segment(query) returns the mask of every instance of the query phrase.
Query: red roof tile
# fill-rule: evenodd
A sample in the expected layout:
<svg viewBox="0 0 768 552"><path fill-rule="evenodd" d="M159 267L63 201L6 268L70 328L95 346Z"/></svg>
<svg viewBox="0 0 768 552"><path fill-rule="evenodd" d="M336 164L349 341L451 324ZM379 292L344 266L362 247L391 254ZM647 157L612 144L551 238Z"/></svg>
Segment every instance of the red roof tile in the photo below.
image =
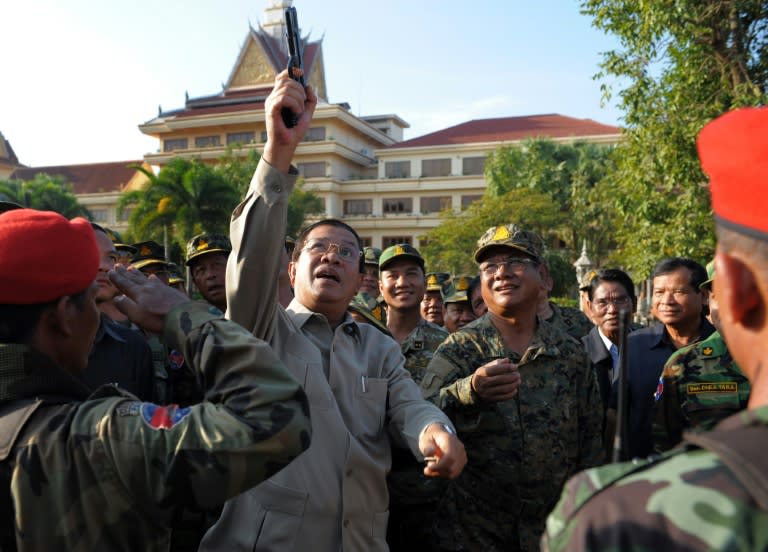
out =
<svg viewBox="0 0 768 552"><path fill-rule="evenodd" d="M140 165L142 160L131 161L70 165L25 168L16 170L10 177L16 180L33 180L37 174L47 174L51 176L61 176L72 185L75 194L82 194L112 192L119 192L137 172L135 168L129 168L129 165Z"/></svg>
<svg viewBox="0 0 768 552"><path fill-rule="evenodd" d="M388 149L411 147L421 147L473 143L511 141L539 137L558 138L588 136L620 134L620 128L596 122L590 119L578 119L556 114L538 115L473 120L422 136L391 145Z"/></svg>

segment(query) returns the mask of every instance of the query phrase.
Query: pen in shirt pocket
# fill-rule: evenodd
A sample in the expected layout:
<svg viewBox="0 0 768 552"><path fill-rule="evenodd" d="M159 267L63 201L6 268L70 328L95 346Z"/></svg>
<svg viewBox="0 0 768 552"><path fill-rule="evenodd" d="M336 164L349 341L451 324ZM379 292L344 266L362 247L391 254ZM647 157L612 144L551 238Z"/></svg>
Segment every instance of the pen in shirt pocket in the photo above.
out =
<svg viewBox="0 0 768 552"><path fill-rule="evenodd" d="M361 375L361 380L362 392L365 393L367 392L367 376L363 375L362 377Z"/></svg>

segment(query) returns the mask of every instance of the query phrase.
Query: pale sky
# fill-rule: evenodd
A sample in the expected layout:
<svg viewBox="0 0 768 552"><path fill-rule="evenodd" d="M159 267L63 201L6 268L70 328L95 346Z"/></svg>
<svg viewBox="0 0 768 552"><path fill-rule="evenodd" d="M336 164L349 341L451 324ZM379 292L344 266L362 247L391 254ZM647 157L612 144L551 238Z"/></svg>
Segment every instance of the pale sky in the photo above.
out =
<svg viewBox="0 0 768 552"><path fill-rule="evenodd" d="M310 33L313 40L322 37L329 102L348 102L356 115L397 114L412 126L405 131L406 140L472 119L554 113L619 125L621 113L613 106L601 107L600 83L591 78L598 70L601 52L617 47L615 41L593 28L575 0L384 0L294 0L303 34ZM33 167L137 159L158 147L157 141L140 133L138 125L156 116L159 104L166 110L182 108L186 91L192 97L218 93L229 76L251 23L255 28L270 0L131 0L27 0L4 4L0 21L0 129L22 163Z"/></svg>

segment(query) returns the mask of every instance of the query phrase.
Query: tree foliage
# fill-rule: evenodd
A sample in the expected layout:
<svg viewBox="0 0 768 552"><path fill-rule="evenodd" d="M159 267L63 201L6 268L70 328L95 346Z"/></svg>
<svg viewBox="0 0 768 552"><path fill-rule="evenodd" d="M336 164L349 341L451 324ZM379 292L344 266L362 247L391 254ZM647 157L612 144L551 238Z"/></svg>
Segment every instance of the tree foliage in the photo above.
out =
<svg viewBox="0 0 768 552"><path fill-rule="evenodd" d="M556 229L559 238L570 252L575 255L586 237L597 258L604 257L612 246L613 218L604 216L603 194L600 188L611 185L604 179L612 167L613 148L579 141L574 143L557 143L548 139L530 139L517 146L503 146L494 151L486 161L485 172L488 194L492 196L499 196L513 189L527 189L550 196L559 212L568 215L562 218L562 226Z"/></svg>
<svg viewBox="0 0 768 552"><path fill-rule="evenodd" d="M85 207L79 204L71 185L65 178L56 175L36 174L33 180L27 181L16 180L6 181L0 181L0 200L13 202L26 207L41 210L55 211L68 218L82 216L90 219L91 215Z"/></svg>
<svg viewBox="0 0 768 552"><path fill-rule="evenodd" d="M156 175L142 166L136 168L146 175L149 181L144 189L125 192L118 201L118 209L131 208L129 223L130 236L136 241L152 239L162 243L164 228L168 231L170 239L183 248L187 240L196 234L204 231L209 232L228 233L230 214L239 201L239 195L234 186L212 167L197 160L174 158Z"/></svg>
<svg viewBox="0 0 768 552"><path fill-rule="evenodd" d="M765 104L768 85L768 4L763 0L679 0L675 2L646 2L638 0L582 0L582 11L593 18L593 25L619 39L620 48L605 53L598 78L615 80L618 85L604 82L605 99L611 98L614 86L618 87L619 104L624 113L625 138L616 151L616 168L611 172L612 188L606 208L617 224L616 238L618 245L614 260L632 270L636 278L646 276L655 262L664 256L679 255L704 260L711 256L714 244L713 229L705 176L700 170L695 147L696 136L705 123L724 112L739 106Z"/></svg>
<svg viewBox="0 0 768 552"><path fill-rule="evenodd" d="M456 213L448 209L441 214L441 224L427 233L422 240L427 242L419 250L424 256L431 271L446 271L455 274L465 273L472 274L477 273L477 267L473 260L473 256L478 238L491 226L513 222L523 227L537 232L544 236L551 236L551 229L562 225L568 215L559 210L548 195L525 188L510 190L499 196L485 195L482 199L471 204L464 212Z"/></svg>

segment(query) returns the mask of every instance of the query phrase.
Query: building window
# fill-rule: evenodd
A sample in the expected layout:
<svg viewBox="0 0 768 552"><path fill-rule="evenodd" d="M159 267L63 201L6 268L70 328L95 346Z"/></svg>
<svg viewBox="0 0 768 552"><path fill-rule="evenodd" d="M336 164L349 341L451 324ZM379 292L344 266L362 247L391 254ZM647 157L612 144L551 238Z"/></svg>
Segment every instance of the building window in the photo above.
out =
<svg viewBox="0 0 768 552"><path fill-rule="evenodd" d="M482 175L484 171L485 157L467 157L462 159L462 175Z"/></svg>
<svg viewBox="0 0 768 552"><path fill-rule="evenodd" d="M266 143L268 138L268 135L266 130L260 132L260 139L261 143Z"/></svg>
<svg viewBox="0 0 768 552"><path fill-rule="evenodd" d="M227 145L237 144L244 145L252 143L255 141L255 132L240 132L236 133L227 133Z"/></svg>
<svg viewBox="0 0 768 552"><path fill-rule="evenodd" d="M420 203L421 205L421 213L433 213L442 211L451 207L451 196L438 196L436 197L421 197Z"/></svg>
<svg viewBox="0 0 768 552"><path fill-rule="evenodd" d="M468 207L473 203L478 200L482 199L482 195L461 195L461 201L462 211Z"/></svg>
<svg viewBox="0 0 768 552"><path fill-rule="evenodd" d="M163 152L170 152L178 150L184 150L188 149L188 138L179 138L177 139L169 139L164 141L163 146Z"/></svg>
<svg viewBox="0 0 768 552"><path fill-rule="evenodd" d="M118 219L122 221L126 221L130 219L130 216L132 212L132 208L126 208L121 211L123 212L118 212Z"/></svg>
<svg viewBox="0 0 768 552"><path fill-rule="evenodd" d="M384 236L382 239L382 247L384 248L399 244L412 244L412 236Z"/></svg>
<svg viewBox="0 0 768 552"><path fill-rule="evenodd" d="M108 218L108 210L100 208L92 208L88 210L91 214L94 222L100 223L107 222Z"/></svg>
<svg viewBox="0 0 768 552"><path fill-rule="evenodd" d="M383 198L383 213L412 213L412 198Z"/></svg>
<svg viewBox="0 0 768 552"><path fill-rule="evenodd" d="M385 162L385 178L410 178L411 174L411 161L396 161L394 162Z"/></svg>
<svg viewBox="0 0 768 552"><path fill-rule="evenodd" d="M451 159L426 159L422 161L422 177L438 177L449 176L451 173Z"/></svg>
<svg viewBox="0 0 768 552"><path fill-rule="evenodd" d="M217 147L221 145L220 136L216 135L215 136L211 136L195 137L195 148Z"/></svg>
<svg viewBox="0 0 768 552"><path fill-rule="evenodd" d="M308 178L325 177L325 162L313 162L311 163L301 163L297 164L297 168L299 172L304 178Z"/></svg>
<svg viewBox="0 0 768 552"><path fill-rule="evenodd" d="M343 211L345 215L368 215L372 213L372 199L356 199L354 200L344 200L343 205Z"/></svg>
<svg viewBox="0 0 768 552"><path fill-rule="evenodd" d="M370 237L360 237L361 246L364 247L371 247L372 245L372 238Z"/></svg>
<svg viewBox="0 0 768 552"><path fill-rule="evenodd" d="M313 127L308 129L303 140L308 141L324 141L326 136L326 131L325 127Z"/></svg>

